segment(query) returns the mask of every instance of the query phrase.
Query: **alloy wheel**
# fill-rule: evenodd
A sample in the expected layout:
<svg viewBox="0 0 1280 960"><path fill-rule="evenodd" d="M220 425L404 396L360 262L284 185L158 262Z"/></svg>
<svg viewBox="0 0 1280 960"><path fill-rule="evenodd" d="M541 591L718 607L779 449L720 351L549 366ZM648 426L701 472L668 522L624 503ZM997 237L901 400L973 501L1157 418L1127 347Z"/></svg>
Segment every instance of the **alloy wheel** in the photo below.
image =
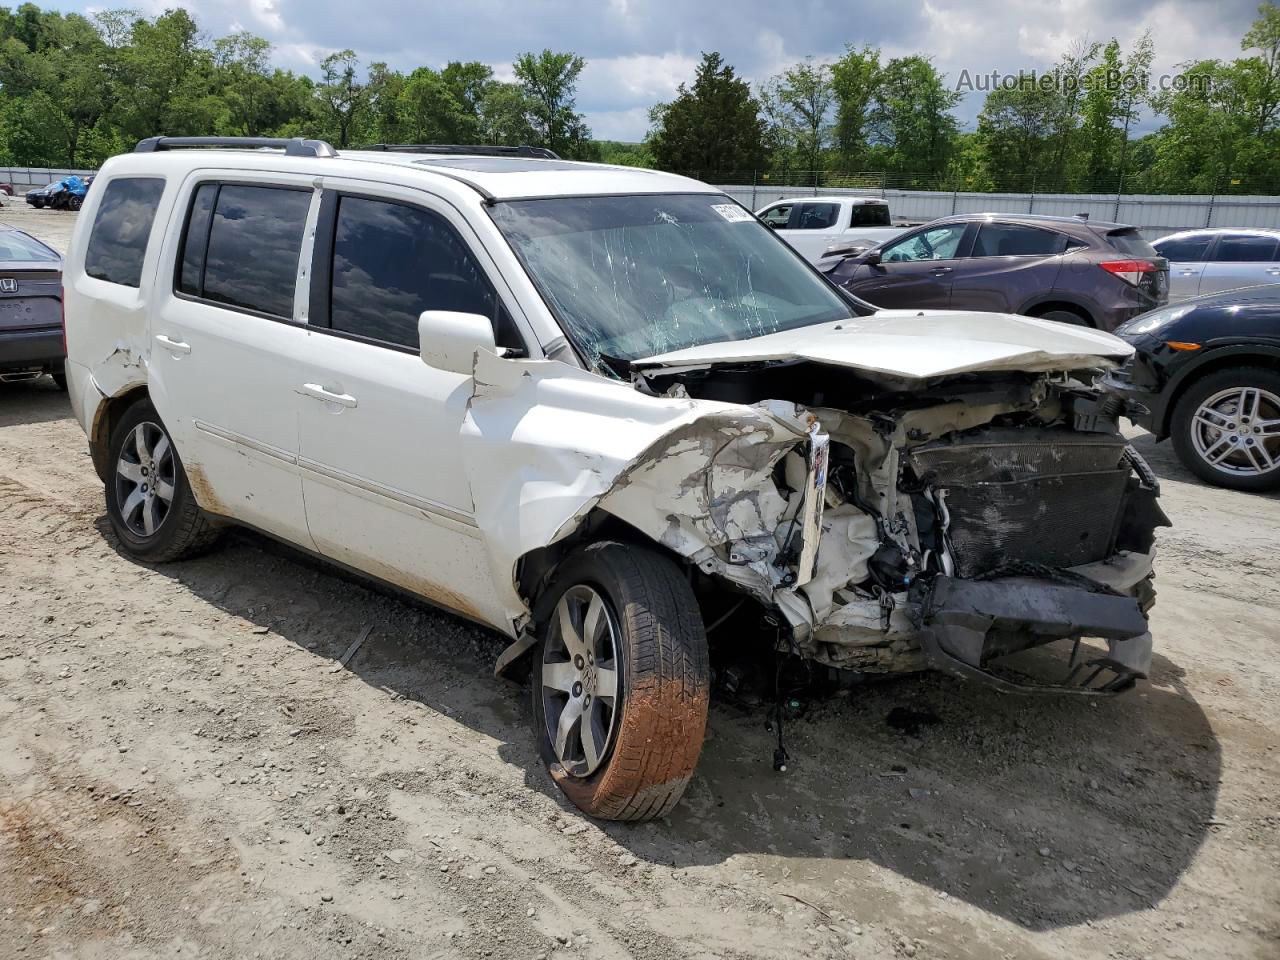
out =
<svg viewBox="0 0 1280 960"><path fill-rule="evenodd" d="M1266 474L1280 467L1280 397L1266 390L1254 387L1231 387L1209 396L1195 411L1191 423L1191 438L1196 452L1206 464L1223 473L1238 476L1257 476Z"/></svg>
<svg viewBox="0 0 1280 960"><path fill-rule="evenodd" d="M162 428L151 421L137 424L125 440L115 467L116 495L122 521L127 529L136 536L143 538L151 537L159 530L171 508L176 483L176 462L170 440Z"/></svg>
<svg viewBox="0 0 1280 960"><path fill-rule="evenodd" d="M619 630L614 613L602 595L591 587L581 583L564 592L548 625L541 674L543 711L547 737L564 771L575 777L587 777L599 768L608 753L614 733L620 684L618 660Z"/></svg>

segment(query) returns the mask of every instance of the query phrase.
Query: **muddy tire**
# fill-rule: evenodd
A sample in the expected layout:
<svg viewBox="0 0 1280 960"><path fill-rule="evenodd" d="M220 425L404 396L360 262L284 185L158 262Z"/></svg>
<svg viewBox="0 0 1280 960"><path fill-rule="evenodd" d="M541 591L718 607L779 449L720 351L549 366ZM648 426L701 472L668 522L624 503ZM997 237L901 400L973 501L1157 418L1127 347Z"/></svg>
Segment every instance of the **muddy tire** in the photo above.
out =
<svg viewBox="0 0 1280 960"><path fill-rule="evenodd" d="M115 426L109 446L109 470L105 488L108 518L118 539L127 552L141 560L153 563L169 562L191 556L207 548L217 539L218 533L196 502L177 451L155 409L149 402L142 401L130 407Z"/></svg>
<svg viewBox="0 0 1280 960"><path fill-rule="evenodd" d="M561 790L579 809L601 819L641 821L665 815L675 807L694 771L704 739L710 687L707 645L700 611L687 579L673 561L647 548L602 541L582 549L567 559L536 605L535 616L542 637L534 651L532 675L534 730L544 759Z"/></svg>
<svg viewBox="0 0 1280 960"><path fill-rule="evenodd" d="M1192 383L1177 400L1171 420L1171 433L1175 450L1181 462L1194 474L1208 483L1235 490L1256 492L1280 489L1280 373L1266 368L1242 366L1215 371Z"/></svg>

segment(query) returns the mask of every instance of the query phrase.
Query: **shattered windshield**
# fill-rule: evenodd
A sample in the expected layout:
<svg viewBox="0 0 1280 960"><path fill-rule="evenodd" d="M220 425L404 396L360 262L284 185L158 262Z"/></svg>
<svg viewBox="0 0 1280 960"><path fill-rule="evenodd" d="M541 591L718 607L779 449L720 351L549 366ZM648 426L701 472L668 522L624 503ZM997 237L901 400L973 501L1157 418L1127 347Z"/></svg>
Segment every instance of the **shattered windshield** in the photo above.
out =
<svg viewBox="0 0 1280 960"><path fill-rule="evenodd" d="M699 344L745 339L797 327L849 318L851 307L751 214L720 195L652 195L640 196L556 198L495 203L489 210L535 281L568 336L594 366L604 357L629 361Z"/></svg>

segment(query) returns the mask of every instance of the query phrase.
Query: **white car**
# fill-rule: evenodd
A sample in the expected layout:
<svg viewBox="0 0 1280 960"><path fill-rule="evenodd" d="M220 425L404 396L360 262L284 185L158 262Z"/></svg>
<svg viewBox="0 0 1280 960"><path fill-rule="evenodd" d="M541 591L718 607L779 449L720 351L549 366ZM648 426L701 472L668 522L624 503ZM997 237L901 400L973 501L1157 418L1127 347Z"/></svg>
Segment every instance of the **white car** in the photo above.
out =
<svg viewBox="0 0 1280 960"><path fill-rule="evenodd" d="M1280 282L1280 229L1202 229L1171 234L1151 242L1157 252L1169 261L1170 288L1168 301L1173 302L1205 294L1217 293L1239 288Z"/></svg>
<svg viewBox="0 0 1280 960"><path fill-rule="evenodd" d="M170 561L207 547L226 523L242 524L386 582L508 636L498 672L532 667L532 722L553 778L578 807L601 818L646 819L671 811L692 775L702 746L711 681L710 659L779 658L871 673L939 667L1008 689L1025 689L995 659L1062 639L1101 638L1074 651L1066 687L1097 695L1127 688L1148 669L1153 527L1162 523L1154 480L1115 428L1124 404L1101 399L1082 372L1115 366L1133 351L1111 335L1023 317L951 312L876 313L827 284L742 207L704 183L646 170L565 162L528 150L338 152L321 141L155 139L107 162L87 200L65 258L66 328L71 399L105 488L108 517L123 550L146 562Z"/></svg>
<svg viewBox="0 0 1280 960"><path fill-rule="evenodd" d="M836 249L846 252L855 247L870 248L901 234L907 229L893 225L888 204L881 198L840 196L815 196L780 200L761 209L756 215L811 263L816 263Z"/></svg>

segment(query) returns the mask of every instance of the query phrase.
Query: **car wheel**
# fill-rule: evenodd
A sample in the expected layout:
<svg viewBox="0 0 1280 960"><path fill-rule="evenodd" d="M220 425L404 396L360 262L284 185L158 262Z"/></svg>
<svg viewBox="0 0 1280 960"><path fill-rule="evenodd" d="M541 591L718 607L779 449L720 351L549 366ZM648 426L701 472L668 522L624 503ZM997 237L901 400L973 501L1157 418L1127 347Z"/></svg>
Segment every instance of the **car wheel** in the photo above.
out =
<svg viewBox="0 0 1280 960"><path fill-rule="evenodd" d="M672 560L646 548L603 541L587 547L568 558L537 605L535 621L542 636L535 650L532 674L534 727L541 753L559 787L584 812L603 819L641 821L665 815L675 807L693 773L704 740L710 685L707 646L701 615L688 580Z"/></svg>
<svg viewBox="0 0 1280 960"><path fill-rule="evenodd" d="M41 199L34 199L33 202L33 206L37 209L42 209L44 206L44 201Z"/></svg>
<svg viewBox="0 0 1280 960"><path fill-rule="evenodd" d="M135 557L148 562L166 562L192 555L208 546L216 539L218 532L195 501L178 453L158 415L150 403L143 401L130 407L115 426L109 449L110 473L106 483L107 512L111 525L124 548Z"/></svg>
<svg viewBox="0 0 1280 960"><path fill-rule="evenodd" d="M81 197L76 196L71 198L68 202L69 209L73 211L77 211L81 209L83 201Z"/></svg>
<svg viewBox="0 0 1280 960"><path fill-rule="evenodd" d="M1264 491L1280 487L1280 373L1262 368L1242 367L1217 371L1192 384L1176 403L1173 416L1172 431L1175 449L1182 463L1200 478L1212 484L1244 491Z"/></svg>

